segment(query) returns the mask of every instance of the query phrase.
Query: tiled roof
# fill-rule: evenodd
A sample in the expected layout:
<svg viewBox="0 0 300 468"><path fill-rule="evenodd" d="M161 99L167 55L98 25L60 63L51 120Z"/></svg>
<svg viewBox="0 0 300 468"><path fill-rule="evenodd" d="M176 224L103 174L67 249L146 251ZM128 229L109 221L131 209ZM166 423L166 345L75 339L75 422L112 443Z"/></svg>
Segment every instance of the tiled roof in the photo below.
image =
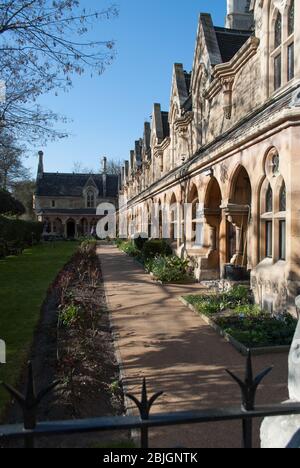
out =
<svg viewBox="0 0 300 468"><path fill-rule="evenodd" d="M102 174L82 174L60 173L44 173L42 177L37 180L36 196L57 197L82 197L83 190L91 178L99 191L99 197L103 196L103 178ZM107 175L106 192L107 197L116 197L118 193L118 175Z"/></svg>
<svg viewBox="0 0 300 468"><path fill-rule="evenodd" d="M219 47L223 63L224 62L229 62L233 57L241 48L253 33L250 31L243 31L223 28L219 27L215 27L216 34Z"/></svg>
<svg viewBox="0 0 300 468"><path fill-rule="evenodd" d="M161 112L162 118L163 128L164 138L166 138L170 136L170 128L168 119L169 117L169 113L167 112Z"/></svg>

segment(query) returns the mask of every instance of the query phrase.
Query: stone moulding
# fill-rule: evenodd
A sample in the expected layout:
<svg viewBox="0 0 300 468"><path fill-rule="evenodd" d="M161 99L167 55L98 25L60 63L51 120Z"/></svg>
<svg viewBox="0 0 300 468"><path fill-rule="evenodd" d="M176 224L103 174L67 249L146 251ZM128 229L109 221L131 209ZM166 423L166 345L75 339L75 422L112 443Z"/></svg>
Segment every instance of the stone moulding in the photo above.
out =
<svg viewBox="0 0 300 468"><path fill-rule="evenodd" d="M195 307L187 302L183 297L179 296L178 299L181 302L191 310L207 324L213 328L216 332L228 342L240 353L244 356L248 356L250 350L244 345L227 333L221 328L212 320L207 316L198 311ZM251 348L251 353L255 356L267 354L271 354L288 353L290 349L290 346L275 346L271 347L263 347Z"/></svg>
<svg viewBox="0 0 300 468"><path fill-rule="evenodd" d="M224 114L226 119L230 119L232 111L232 95L235 78L240 69L256 54L260 43L260 40L256 37L250 37L248 40L236 55L229 62L216 65L214 69L214 78L208 89L204 91L203 96L206 99L210 101L218 94L222 91L224 102Z"/></svg>

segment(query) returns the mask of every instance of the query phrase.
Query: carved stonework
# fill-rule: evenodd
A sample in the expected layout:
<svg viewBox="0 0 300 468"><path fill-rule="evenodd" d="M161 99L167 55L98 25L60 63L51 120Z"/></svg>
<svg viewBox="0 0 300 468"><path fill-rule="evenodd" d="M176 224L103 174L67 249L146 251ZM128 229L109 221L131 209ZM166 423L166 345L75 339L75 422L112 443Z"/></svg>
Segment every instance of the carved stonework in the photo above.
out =
<svg viewBox="0 0 300 468"><path fill-rule="evenodd" d="M223 90L223 104L224 114L226 119L231 119L232 111L232 90L234 82L234 76L227 76L229 77L225 77L221 78L221 82Z"/></svg>

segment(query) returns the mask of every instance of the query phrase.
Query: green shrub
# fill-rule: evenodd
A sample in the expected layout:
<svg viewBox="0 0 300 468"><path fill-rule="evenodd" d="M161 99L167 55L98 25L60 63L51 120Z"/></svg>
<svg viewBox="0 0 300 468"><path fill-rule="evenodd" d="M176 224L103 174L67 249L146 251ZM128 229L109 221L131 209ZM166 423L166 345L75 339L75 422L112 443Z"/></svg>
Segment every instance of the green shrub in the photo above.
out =
<svg viewBox="0 0 300 468"><path fill-rule="evenodd" d="M168 243L164 240L149 240L144 243L144 245L142 251L142 255L145 260L153 258L159 255L161 256L165 256L172 255L172 250Z"/></svg>
<svg viewBox="0 0 300 468"><path fill-rule="evenodd" d="M16 242L25 246L29 246L40 241L43 230L43 226L42 223L32 222L7 218L0 216L0 240L7 242Z"/></svg>
<svg viewBox="0 0 300 468"><path fill-rule="evenodd" d="M135 247L140 251L142 251L145 244L148 240L147 235L145 233L141 233L133 240Z"/></svg>
<svg viewBox="0 0 300 468"><path fill-rule="evenodd" d="M60 312L59 316L59 320L62 325L66 327L70 327L74 325L80 320L82 311L80 307L74 304L72 304L67 306Z"/></svg>
<svg viewBox="0 0 300 468"><path fill-rule="evenodd" d="M88 258L94 257L95 253L96 253L97 241L98 240L92 239L87 239L82 242L79 247L79 251L82 256Z"/></svg>
<svg viewBox="0 0 300 468"><path fill-rule="evenodd" d="M188 260L182 260L176 256L158 256L153 259L147 262L146 267L146 271L150 272L151 271L156 278L161 281L165 283L174 282L178 282L183 280L187 278Z"/></svg>
<svg viewBox="0 0 300 468"><path fill-rule="evenodd" d="M186 296L185 300L196 308L200 312L206 315L211 315L222 312L228 309L233 309L240 308L245 311L248 309L253 312L255 306L251 305L250 302L249 290L243 286L234 286L232 289L225 293L220 294L208 295L209 294L200 295Z"/></svg>
<svg viewBox="0 0 300 468"><path fill-rule="evenodd" d="M244 313L237 314L227 317L218 318L216 322L222 329L247 347L261 347L291 345L297 324L297 320L289 314L286 313L274 316L262 311L256 306L251 308L243 309Z"/></svg>
<svg viewBox="0 0 300 468"><path fill-rule="evenodd" d="M126 241L121 244L119 248L125 253L130 256L133 257L138 257L142 254L141 253L136 247L132 241Z"/></svg>

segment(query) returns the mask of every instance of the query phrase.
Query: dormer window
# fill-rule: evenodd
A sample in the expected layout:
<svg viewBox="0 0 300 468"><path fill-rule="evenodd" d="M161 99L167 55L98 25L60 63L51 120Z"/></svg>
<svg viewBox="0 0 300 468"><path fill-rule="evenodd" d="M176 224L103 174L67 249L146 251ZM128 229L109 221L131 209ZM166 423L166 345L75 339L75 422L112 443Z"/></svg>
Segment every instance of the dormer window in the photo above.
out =
<svg viewBox="0 0 300 468"><path fill-rule="evenodd" d="M290 0L289 5L282 13L276 9L273 13L272 17L271 34L271 68L273 71L273 85L271 82L274 92L294 78L294 64L295 60L294 55L294 33L295 25L294 0Z"/></svg>
<svg viewBox="0 0 300 468"><path fill-rule="evenodd" d="M87 208L94 208L95 206L95 195L94 191L90 190L87 193Z"/></svg>

